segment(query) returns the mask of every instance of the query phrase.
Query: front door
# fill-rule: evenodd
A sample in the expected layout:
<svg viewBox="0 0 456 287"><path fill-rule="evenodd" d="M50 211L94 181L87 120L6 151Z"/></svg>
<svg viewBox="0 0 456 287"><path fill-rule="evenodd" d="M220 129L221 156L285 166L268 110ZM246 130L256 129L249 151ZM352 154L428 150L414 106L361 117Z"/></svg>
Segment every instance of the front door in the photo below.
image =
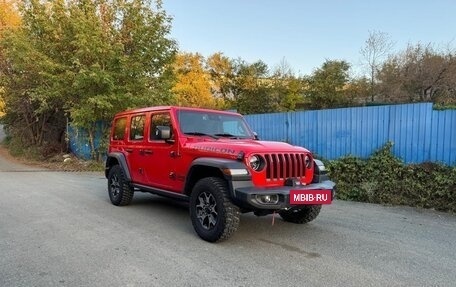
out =
<svg viewBox="0 0 456 287"><path fill-rule="evenodd" d="M150 159L146 169L146 174L148 185L163 189L175 191L180 191L182 186L182 180L177 178L175 173L176 165L175 167L177 152L177 147L178 143L173 141L174 137L169 140L160 139L160 133L157 131L159 127L169 127L172 133L173 129L170 114L167 110L166 112L155 112L150 115L150 125L148 141L148 150Z"/></svg>

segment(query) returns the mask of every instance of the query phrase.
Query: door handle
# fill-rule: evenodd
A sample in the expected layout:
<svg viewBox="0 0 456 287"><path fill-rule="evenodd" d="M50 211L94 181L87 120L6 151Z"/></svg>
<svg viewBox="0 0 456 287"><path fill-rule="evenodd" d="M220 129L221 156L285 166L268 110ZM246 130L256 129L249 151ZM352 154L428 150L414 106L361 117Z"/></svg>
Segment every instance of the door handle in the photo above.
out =
<svg viewBox="0 0 456 287"><path fill-rule="evenodd" d="M133 149L131 148L126 148L125 151L129 153L132 153L133 151Z"/></svg>
<svg viewBox="0 0 456 287"><path fill-rule="evenodd" d="M139 151L141 155L149 155L153 154L153 151L148 149L142 149Z"/></svg>

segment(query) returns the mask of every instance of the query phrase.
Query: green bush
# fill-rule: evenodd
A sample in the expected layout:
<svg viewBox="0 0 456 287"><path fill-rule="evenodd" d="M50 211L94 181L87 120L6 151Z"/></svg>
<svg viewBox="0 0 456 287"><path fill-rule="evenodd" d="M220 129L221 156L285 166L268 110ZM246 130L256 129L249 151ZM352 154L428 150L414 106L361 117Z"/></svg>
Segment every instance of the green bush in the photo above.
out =
<svg viewBox="0 0 456 287"><path fill-rule="evenodd" d="M391 153L392 143L388 143L378 150L368 159L364 160L351 156L344 157L327 163L330 176L337 184L337 199L396 205L404 205L434 209L444 211L456 212L456 168L437 163L424 162L420 164L406 165Z"/></svg>

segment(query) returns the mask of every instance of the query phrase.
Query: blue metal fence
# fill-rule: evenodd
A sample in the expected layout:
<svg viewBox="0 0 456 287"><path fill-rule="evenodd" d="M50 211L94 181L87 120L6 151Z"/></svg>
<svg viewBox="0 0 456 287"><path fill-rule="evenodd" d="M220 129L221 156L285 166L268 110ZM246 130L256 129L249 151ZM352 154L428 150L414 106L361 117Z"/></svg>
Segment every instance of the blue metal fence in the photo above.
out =
<svg viewBox="0 0 456 287"><path fill-rule="evenodd" d="M336 159L345 155L352 155L365 158L389 141L394 142L393 153L407 163L418 163L427 161L440 162L450 165L456 165L456 110L433 111L432 103L349 108L314 111L308 111L268 114L246 116L247 121L263 140L287 141L292 144L306 147L318 156L328 159Z"/></svg>
<svg viewBox="0 0 456 287"><path fill-rule="evenodd" d="M336 159L345 155L352 155L365 158L389 141L394 142L393 153L407 163L419 163L427 161L440 162L450 165L456 165L456 110L447 110L443 111L433 110L432 102L416 104L347 108L326 110L250 115L245 116L253 130L257 132L261 139L268 140L285 141L295 145L304 146L320 157L327 159ZM86 133L82 130L69 128L70 147L73 153L82 158L90 158L90 151ZM95 145L98 146L102 135L100 127L95 140Z"/></svg>
<svg viewBox="0 0 456 287"><path fill-rule="evenodd" d="M81 128L77 128L72 126L73 125L68 125L67 128L69 143L69 148L73 154L75 154L78 158L87 159L87 160L92 158L92 153L91 148L89 144L89 136L87 131ZM96 132L94 136L94 145L96 149L95 156L102 158L106 156L106 147L102 147L101 142L104 136L103 130L106 128L104 123L100 121L96 123Z"/></svg>

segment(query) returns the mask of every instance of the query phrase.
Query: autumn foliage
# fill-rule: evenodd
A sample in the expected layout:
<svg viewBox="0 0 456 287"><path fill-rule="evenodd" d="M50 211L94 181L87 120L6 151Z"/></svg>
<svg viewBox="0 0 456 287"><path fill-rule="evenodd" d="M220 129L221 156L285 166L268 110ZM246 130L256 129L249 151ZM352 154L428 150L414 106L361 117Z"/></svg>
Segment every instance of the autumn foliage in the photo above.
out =
<svg viewBox="0 0 456 287"><path fill-rule="evenodd" d="M57 0L53 1L21 0L20 7L21 25L16 29L8 28L3 31L0 41L0 85L5 106L5 115L2 120L10 136L20 145L45 147L56 146L56 150L67 147L64 136L67 122L85 129L88 134L88 143L94 148L95 132L99 121L108 124L113 115L118 111L139 106L171 103L172 74L169 68L173 60L176 49L175 42L167 37L170 29L170 19L162 8L160 1L126 0L107 1L103 0Z"/></svg>
<svg viewBox="0 0 456 287"><path fill-rule="evenodd" d="M224 108L224 102L222 98L216 97L212 94L211 77L204 68L204 58L199 54L183 53L178 55L177 55L173 65L173 71L176 78L176 81L172 89L172 91L175 96L175 101L177 105L194 107L217 108Z"/></svg>
<svg viewBox="0 0 456 287"><path fill-rule="evenodd" d="M16 0L0 0L0 35L1 37L1 33L7 29L14 29L18 27L20 25L21 21L21 17L20 17L17 4L18 4Z"/></svg>

